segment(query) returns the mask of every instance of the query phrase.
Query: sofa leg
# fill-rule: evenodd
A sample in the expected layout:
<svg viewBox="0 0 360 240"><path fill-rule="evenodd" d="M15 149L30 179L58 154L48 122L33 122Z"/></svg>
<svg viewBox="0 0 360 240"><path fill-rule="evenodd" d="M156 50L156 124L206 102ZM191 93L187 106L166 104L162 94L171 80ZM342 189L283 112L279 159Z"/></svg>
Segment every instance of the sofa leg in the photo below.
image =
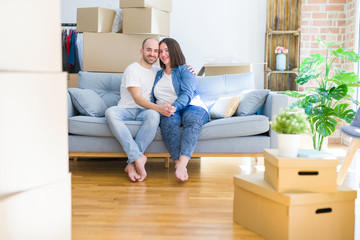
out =
<svg viewBox="0 0 360 240"><path fill-rule="evenodd" d="M165 157L164 162L164 168L168 169L169 167L169 157Z"/></svg>

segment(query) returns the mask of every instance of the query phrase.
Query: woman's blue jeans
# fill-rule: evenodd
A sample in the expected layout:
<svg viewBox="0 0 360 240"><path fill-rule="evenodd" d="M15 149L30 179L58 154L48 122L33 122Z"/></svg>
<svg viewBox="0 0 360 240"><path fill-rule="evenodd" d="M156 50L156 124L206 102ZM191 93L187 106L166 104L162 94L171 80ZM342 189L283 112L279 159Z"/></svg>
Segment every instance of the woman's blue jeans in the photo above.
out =
<svg viewBox="0 0 360 240"><path fill-rule="evenodd" d="M201 130L203 124L207 123L209 119L208 112L204 109L202 107L190 105L180 111L176 112L172 116L168 117L161 115L160 120L160 126L164 142L173 160L174 161L179 160L179 156L183 155L191 158L193 152L195 148L199 138ZM183 127L183 131L181 133L180 129L181 125Z"/></svg>

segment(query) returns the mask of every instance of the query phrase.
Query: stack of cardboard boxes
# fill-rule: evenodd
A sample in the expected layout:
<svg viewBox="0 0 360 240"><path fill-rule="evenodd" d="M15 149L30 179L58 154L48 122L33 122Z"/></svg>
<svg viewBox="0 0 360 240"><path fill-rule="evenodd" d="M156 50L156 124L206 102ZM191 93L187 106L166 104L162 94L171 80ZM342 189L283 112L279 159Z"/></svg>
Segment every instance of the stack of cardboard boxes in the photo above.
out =
<svg viewBox="0 0 360 240"><path fill-rule="evenodd" d="M171 0L120 0L120 6L123 10L123 29L122 33L111 33L111 28L114 18L114 11L110 9L98 8L88 8L78 9L77 18L77 32L84 32L83 59L83 71L96 72L103 72L122 73L128 65L140 59L140 50L143 40L148 37L152 37L158 39L162 36L169 36L170 28L170 13L172 8L172 4Z"/></svg>
<svg viewBox="0 0 360 240"><path fill-rule="evenodd" d="M61 49L60 0L54 1L38 0L35 5L33 1L20 0L8 2L0 8L0 15L7 24L2 25L4 33L0 41L3 46L0 62L0 105L2 113L0 121L0 239L33 239L42 240L55 239L64 240L71 239L71 178L68 168L68 157L66 73L62 72Z"/></svg>
<svg viewBox="0 0 360 240"><path fill-rule="evenodd" d="M337 159L288 158L279 156L277 149L264 150L265 173L246 176L238 175L234 177L235 190L234 201L234 221L268 239L280 240L285 239L328 239L354 239L355 203L357 192L346 187L337 187L336 182L337 167L338 163Z"/></svg>

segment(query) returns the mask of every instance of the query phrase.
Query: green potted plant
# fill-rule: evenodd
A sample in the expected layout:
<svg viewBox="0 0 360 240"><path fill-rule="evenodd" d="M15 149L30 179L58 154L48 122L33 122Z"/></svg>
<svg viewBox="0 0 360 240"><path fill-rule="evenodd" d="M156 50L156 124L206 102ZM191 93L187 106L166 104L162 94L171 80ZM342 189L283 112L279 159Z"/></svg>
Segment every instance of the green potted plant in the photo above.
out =
<svg viewBox="0 0 360 240"><path fill-rule="evenodd" d="M294 107L292 108L288 108L281 110L278 115L274 116L274 120L270 122L271 126L274 131L278 133L278 147L280 156L289 157L297 157L298 147L299 147L301 134L309 132L309 124L307 120L307 116L302 108Z"/></svg>
<svg viewBox="0 0 360 240"><path fill-rule="evenodd" d="M360 86L358 80L359 76L352 72L347 72L341 68L332 68L332 65L336 59L342 59L354 62L359 62L360 56L354 52L343 49L341 43L327 42L317 38L318 42L326 47L326 56L320 54L314 54L304 60L301 64L299 69L299 73L295 81L301 85L305 84L311 80L315 79L318 85L316 88L311 88L304 92L286 91L284 93L291 97L299 99L291 107L297 106L304 109L310 124L310 128L313 141L313 147L317 150L321 150L324 138L330 136L336 129L339 118L351 124L356 112L343 100L349 100L357 104L359 103L350 96L355 91L351 88Z"/></svg>

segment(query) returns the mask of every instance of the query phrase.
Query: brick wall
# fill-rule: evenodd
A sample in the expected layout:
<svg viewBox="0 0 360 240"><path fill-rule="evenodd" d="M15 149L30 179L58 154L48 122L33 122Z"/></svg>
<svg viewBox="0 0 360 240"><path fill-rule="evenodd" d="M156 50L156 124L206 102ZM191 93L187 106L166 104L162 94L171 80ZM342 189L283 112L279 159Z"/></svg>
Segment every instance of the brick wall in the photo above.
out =
<svg viewBox="0 0 360 240"><path fill-rule="evenodd" d="M327 41L342 42L345 49L350 50L355 50L355 46L357 43L356 31L357 23L357 0L302 0L302 9L300 53L300 62L312 54L319 53L326 54L326 49L315 40L316 37ZM329 143L343 143L348 144L349 140L342 135L338 129L329 139ZM352 62L338 61L333 64L335 66L340 64L347 71L355 71L355 66ZM312 81L303 86L298 87L300 91L316 86L317 86L316 82Z"/></svg>

